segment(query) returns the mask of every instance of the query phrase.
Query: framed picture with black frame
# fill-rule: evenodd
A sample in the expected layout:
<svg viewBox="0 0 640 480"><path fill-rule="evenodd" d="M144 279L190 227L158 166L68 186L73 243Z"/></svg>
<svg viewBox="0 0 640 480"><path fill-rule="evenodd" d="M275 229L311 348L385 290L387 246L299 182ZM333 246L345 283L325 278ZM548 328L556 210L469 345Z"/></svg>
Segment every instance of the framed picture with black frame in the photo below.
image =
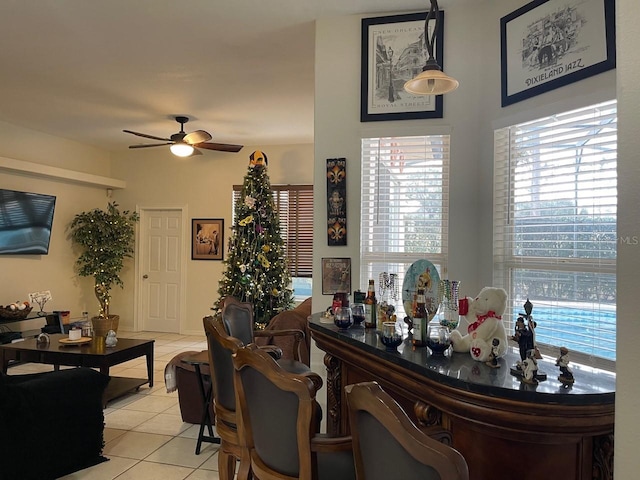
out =
<svg viewBox="0 0 640 480"><path fill-rule="evenodd" d="M349 293L351 290L351 258L322 258L322 295L332 295L336 293Z"/></svg>
<svg viewBox="0 0 640 480"><path fill-rule="evenodd" d="M368 18L362 19L361 104L361 122L437 118L443 118L443 95L432 96L413 95L404 90L404 83L421 73L428 57L424 39L427 12L420 13ZM443 64L444 12L439 10L437 35L435 41L435 58L440 66L444 68ZM429 35L432 35L435 22L429 22Z"/></svg>
<svg viewBox="0 0 640 480"><path fill-rule="evenodd" d="M192 260L223 260L224 242L224 219L217 219L195 218L192 221Z"/></svg>
<svg viewBox="0 0 640 480"><path fill-rule="evenodd" d="M501 36L501 98L503 107L615 68L616 64L615 31L615 0L536 0L527 4L502 18L500 22Z"/></svg>

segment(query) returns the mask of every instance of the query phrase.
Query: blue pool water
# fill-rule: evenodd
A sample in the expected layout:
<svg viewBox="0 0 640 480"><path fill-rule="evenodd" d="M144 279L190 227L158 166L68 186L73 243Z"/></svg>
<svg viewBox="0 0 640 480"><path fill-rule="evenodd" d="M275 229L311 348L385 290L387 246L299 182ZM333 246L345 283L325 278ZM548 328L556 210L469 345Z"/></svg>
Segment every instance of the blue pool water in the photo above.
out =
<svg viewBox="0 0 640 480"><path fill-rule="evenodd" d="M587 354L612 360L616 360L616 315L615 308L599 310L584 310L573 308L556 306L552 307L536 306L534 301L533 317L537 324L536 331L536 339L538 343L560 346L564 346L573 351L579 351ZM514 311L518 312L522 310L515 307Z"/></svg>

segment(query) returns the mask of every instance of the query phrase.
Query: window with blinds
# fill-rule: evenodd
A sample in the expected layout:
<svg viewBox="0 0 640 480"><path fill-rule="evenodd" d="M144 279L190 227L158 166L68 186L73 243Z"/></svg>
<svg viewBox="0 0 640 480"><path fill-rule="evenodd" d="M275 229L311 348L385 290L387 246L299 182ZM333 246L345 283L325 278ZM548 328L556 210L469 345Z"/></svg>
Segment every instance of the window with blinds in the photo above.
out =
<svg viewBox="0 0 640 480"><path fill-rule="evenodd" d="M537 324L536 342L558 348L563 345L579 355L581 361L605 365L616 360L616 294L617 130L616 101L601 104L497 130L494 137L495 166L494 179L494 285L503 287L509 292L510 304L506 317L512 321L523 311L523 305L528 298L534 305L533 316Z"/></svg>
<svg viewBox="0 0 640 480"><path fill-rule="evenodd" d="M311 286L313 255L313 185L271 185L274 201L279 217L281 234L284 242L289 271L293 279L293 286L296 297L302 297L311 296ZM233 205L235 205L241 194L242 185L233 185Z"/></svg>
<svg viewBox="0 0 640 480"><path fill-rule="evenodd" d="M441 276L446 269L448 234L449 135L430 135L426 136L367 138L362 140L361 239L360 280L364 289L368 279L374 279L379 287L380 273L397 274L401 285L407 268L416 260L427 259L435 265ZM398 300L396 307L400 318L405 317L402 302Z"/></svg>

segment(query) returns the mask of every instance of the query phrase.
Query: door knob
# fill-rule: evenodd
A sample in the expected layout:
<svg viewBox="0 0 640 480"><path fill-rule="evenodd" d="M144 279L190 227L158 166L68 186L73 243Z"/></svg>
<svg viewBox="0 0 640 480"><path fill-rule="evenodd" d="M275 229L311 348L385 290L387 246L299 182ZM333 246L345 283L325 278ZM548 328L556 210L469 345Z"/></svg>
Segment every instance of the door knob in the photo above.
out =
<svg viewBox="0 0 640 480"><path fill-rule="evenodd" d="M147 273L146 275L145 273L143 276L143 279L147 279L148 277Z"/></svg>

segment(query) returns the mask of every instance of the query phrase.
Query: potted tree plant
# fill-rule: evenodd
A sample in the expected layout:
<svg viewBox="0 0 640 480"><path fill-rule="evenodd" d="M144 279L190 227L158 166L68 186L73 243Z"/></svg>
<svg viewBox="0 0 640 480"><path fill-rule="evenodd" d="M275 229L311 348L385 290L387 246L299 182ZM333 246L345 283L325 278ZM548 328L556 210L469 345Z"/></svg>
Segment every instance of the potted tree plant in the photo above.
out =
<svg viewBox="0 0 640 480"><path fill-rule="evenodd" d="M119 316L110 314L109 310L111 296L110 291L114 284L123 287L123 282L119 275L123 266L123 262L126 257L132 257L134 252L135 224L139 219L137 212L132 212L128 210L120 211L116 202L110 202L106 211L98 208L85 212L76 215L70 225L71 241L81 247L82 251L76 262L77 269L80 276L94 276L94 290L100 306L99 316L92 318L95 336L105 336L109 330L117 331Z"/></svg>

